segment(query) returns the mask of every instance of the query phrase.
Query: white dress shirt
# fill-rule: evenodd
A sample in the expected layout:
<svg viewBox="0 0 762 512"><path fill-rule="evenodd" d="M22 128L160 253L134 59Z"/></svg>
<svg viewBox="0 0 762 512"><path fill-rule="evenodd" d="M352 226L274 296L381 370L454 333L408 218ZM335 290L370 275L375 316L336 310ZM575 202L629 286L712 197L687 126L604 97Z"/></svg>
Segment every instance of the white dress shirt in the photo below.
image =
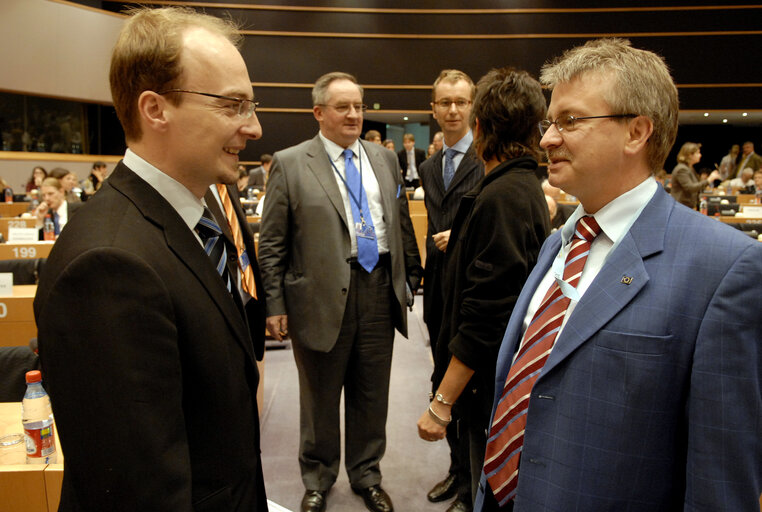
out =
<svg viewBox="0 0 762 512"><path fill-rule="evenodd" d="M353 161L361 176L365 196L366 195L375 231L379 253L382 254L390 252L386 234L387 230L384 219L380 188L368 157L361 143L357 140L347 148L354 152ZM357 257L357 244L350 198L345 185L345 166L343 153L345 149L326 138L322 133L318 134L331 161L336 182L344 203L346 217L349 224L349 230L351 241L351 253L352 257Z"/></svg>
<svg viewBox="0 0 762 512"><path fill-rule="evenodd" d="M614 199L593 215L602 230L593 242L576 290L567 295L572 299L565 314L563 322L556 339L560 338L562 331L578 302L603 267L608 256L624 237L659 187L652 175L636 187ZM522 332L525 332L555 278L561 280L567 253L578 220L587 214L580 204L562 228L562 240L561 247L551 267L538 286L530 302L524 319Z"/></svg>

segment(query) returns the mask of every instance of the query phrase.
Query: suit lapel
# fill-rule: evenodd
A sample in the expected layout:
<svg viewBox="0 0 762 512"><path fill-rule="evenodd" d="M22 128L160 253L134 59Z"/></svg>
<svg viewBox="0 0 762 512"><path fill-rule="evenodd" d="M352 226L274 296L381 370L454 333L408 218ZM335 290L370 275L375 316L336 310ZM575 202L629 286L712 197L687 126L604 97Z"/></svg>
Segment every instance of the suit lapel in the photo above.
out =
<svg viewBox="0 0 762 512"><path fill-rule="evenodd" d="M673 205L664 191L660 187L654 196L617 247L612 252L572 313L554 347L543 370L543 375L549 372L582 344L591 338L629 303L633 300L648 282L649 277L644 264L644 259L663 250L667 222Z"/></svg>
<svg viewBox="0 0 762 512"><path fill-rule="evenodd" d="M246 353L254 360L252 344L245 322L231 294L224 285L217 272L199 242L185 223L171 206L159 193L120 162L113 174L109 179L112 186L131 200L146 219L162 229L169 248L178 258L197 278L204 287L229 325L236 339Z"/></svg>
<svg viewBox="0 0 762 512"><path fill-rule="evenodd" d="M315 176L329 199L339 214L348 231L349 229L349 224L347 219L343 200L334 175L335 172L318 134L310 143L306 152L306 165Z"/></svg>
<svg viewBox="0 0 762 512"><path fill-rule="evenodd" d="M439 192L439 197L444 197L445 193L443 175L443 171L442 160L443 156L442 151L444 150L439 150L431 157L433 161L431 181L436 188Z"/></svg>

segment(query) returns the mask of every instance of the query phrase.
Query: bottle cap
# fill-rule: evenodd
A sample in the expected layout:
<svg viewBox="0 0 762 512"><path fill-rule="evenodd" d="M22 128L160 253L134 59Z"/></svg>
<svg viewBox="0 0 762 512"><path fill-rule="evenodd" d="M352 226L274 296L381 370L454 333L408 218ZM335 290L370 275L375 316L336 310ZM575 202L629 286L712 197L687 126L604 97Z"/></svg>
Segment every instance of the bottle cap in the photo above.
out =
<svg viewBox="0 0 762 512"><path fill-rule="evenodd" d="M42 378L41 377L41 372L38 370L34 370L32 371L28 371L26 374L26 383L28 384L32 383L41 382Z"/></svg>

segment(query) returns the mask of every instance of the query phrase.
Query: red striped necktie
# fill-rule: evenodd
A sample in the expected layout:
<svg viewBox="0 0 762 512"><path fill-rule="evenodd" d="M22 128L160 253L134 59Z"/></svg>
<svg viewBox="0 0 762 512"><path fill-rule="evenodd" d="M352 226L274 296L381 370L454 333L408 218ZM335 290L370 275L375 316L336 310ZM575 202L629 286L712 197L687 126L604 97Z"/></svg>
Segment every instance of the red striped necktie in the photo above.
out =
<svg viewBox="0 0 762 512"><path fill-rule="evenodd" d="M523 444L530 393L552 349L570 302L569 298L563 295L558 283L554 280L524 334L517 354L507 376L502 395L496 409L490 431L485 454L484 471L497 502L503 506L515 497L518 479L518 467ZM600 227L592 216L579 218L566 260L562 279L576 289L589 252L591 243L600 232Z"/></svg>

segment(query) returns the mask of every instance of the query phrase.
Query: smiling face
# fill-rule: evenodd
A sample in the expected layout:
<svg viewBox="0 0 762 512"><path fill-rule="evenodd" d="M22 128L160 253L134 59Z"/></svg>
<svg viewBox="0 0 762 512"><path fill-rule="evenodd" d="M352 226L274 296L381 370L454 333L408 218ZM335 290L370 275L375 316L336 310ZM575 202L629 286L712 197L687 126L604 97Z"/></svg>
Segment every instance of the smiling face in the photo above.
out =
<svg viewBox="0 0 762 512"><path fill-rule="evenodd" d="M363 110L353 107L362 104L362 95L357 85L348 79L336 79L331 82L326 89L323 105L315 105L312 112L320 126L321 133L328 139L340 146L346 148L353 144L360 135L363 121ZM342 108L347 106L351 107L346 113L337 112L336 107Z"/></svg>
<svg viewBox="0 0 762 512"><path fill-rule="evenodd" d="M443 80L437 86L434 92L435 100L432 104L433 114L443 132L445 141L449 147L453 145L469 131L469 119L472 108L472 87L466 80L449 81ZM447 100L451 102L448 108L442 108L437 103L443 100ZM456 101L467 102L466 106L460 110L456 105Z"/></svg>
<svg viewBox="0 0 762 512"><path fill-rule="evenodd" d="M628 133L626 120L610 118L577 121L573 129L560 132L555 124L550 127L542 138L540 145L548 155L548 180L551 185L577 197L582 203L588 213L594 213L621 193L621 184L624 178L624 146ZM562 116L572 115L577 117L615 114L604 99L604 93L611 84L612 78L598 75L584 75L558 85L553 89L547 119L554 120Z"/></svg>
<svg viewBox="0 0 762 512"><path fill-rule="evenodd" d="M164 102L169 121L167 130L168 144L166 151L173 176L198 196L213 183L234 184L238 178L238 152L244 149L248 140L261 137L262 131L256 115L246 119L237 115L239 102L193 94L183 94L179 105L174 105L168 100ZM178 88L244 99L253 99L252 87L245 64L239 52L227 39L199 28L188 29L183 37L184 45L181 58L183 70Z"/></svg>

